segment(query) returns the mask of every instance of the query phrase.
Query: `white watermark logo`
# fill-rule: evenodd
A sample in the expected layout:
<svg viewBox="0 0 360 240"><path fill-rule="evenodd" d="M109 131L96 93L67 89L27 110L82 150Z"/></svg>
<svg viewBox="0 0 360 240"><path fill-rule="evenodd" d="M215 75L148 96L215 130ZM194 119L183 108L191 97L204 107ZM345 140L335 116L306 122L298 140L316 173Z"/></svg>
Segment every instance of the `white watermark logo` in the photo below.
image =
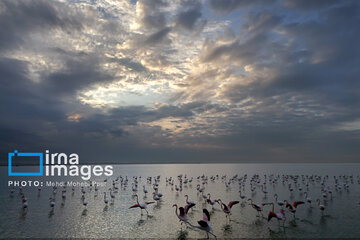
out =
<svg viewBox="0 0 360 240"><path fill-rule="evenodd" d="M104 166L98 165L79 165L79 155L75 153L68 155L65 153L52 153L48 150L45 151L45 153L21 153L16 150L8 154L8 175L11 176L76 176L80 176L84 180L89 180L93 176L103 176L101 175L109 176L113 176L113 166L109 165ZM13 157L22 158L31 157L35 157L39 159L39 171L35 172L19 172L13 171Z"/></svg>

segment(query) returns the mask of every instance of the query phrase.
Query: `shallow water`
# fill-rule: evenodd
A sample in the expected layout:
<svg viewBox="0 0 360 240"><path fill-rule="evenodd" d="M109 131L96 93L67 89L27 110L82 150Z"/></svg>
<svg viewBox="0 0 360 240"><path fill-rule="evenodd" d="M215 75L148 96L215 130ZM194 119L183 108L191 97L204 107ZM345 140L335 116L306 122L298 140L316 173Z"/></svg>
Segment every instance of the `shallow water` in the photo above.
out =
<svg viewBox="0 0 360 240"><path fill-rule="evenodd" d="M189 194L189 199L196 202L195 208L188 213L190 221L195 225L202 217L202 209L206 207L211 215L211 223L217 237L233 238L294 237L313 237L330 238L359 237L360 211L360 186L358 179L360 164L170 164L156 164L154 165L114 165L114 175L108 178L107 186L100 187L97 192L92 188L86 188L86 199L88 206L84 207L81 202L81 192L78 186L73 193L68 186L65 200L61 196L62 187L57 189L56 204L53 210L49 207L49 198L54 190L50 187L43 187L39 193L36 187L24 187L23 191L28 201L28 209L24 211L21 206L21 200L18 189L11 195L7 184L8 180L68 181L73 180L84 182L80 177L7 177L7 167L0 167L1 190L0 195L1 206L0 223L0 238L19 237L91 237L158 238L177 238L181 237L198 238L206 237L205 232L184 227L180 233L180 224L174 212L173 204L185 205L185 194ZM233 181L227 189L224 183L237 174L239 178L247 174L244 196L250 197L257 203L274 201L274 193L279 194L279 200L305 200L304 192L307 188L301 180L301 175L328 175L325 186L329 186L333 193L324 202L321 192L321 181L310 182L308 192L313 201L311 208L308 204L298 206L295 222L290 212L286 211L287 217L284 228L278 226L278 222L274 219L268 223L266 219L256 216L256 211L246 203L234 205L232 209L231 222L227 225L225 215L217 204L213 211L211 206L205 204L200 193L196 189L197 183L205 187L205 193L211 193L211 199L221 198L223 202L238 200L242 202L240 198L238 181ZM133 176L142 176L138 184L139 202L152 201L152 185L146 181L146 177L160 175L159 192L163 193L162 201L148 206L149 215L140 215L140 209L128 209L136 202L132 189ZM120 184L116 184L119 188L114 200L105 205L103 199L103 192L106 191L109 199L109 189L112 181L120 175L129 179L128 186L122 188ZM253 174L259 174L262 184L266 173L267 177L267 198L262 191L259 184L253 194L250 190L250 180ZM193 182L184 184L181 192L175 191L175 184L179 185L178 174L187 175L188 180L193 176ZM282 183L281 177L284 174L300 175L297 188L292 180ZM346 191L342 185L346 180L338 175L353 175L353 181L347 177L349 187ZM319 197L326 208L322 215L315 201ZM204 174L210 178L204 186L196 177ZM274 184L269 182L269 174L280 175L279 180ZM333 176L337 176L342 190L335 190ZM166 183L165 177L174 177L174 187ZM91 177L93 181L104 182L105 177ZM146 199L142 189L144 184L149 192ZM271 207L265 205L264 216L266 217ZM294 188L293 193L287 189L290 182ZM213 182L209 176L214 176L219 175ZM220 177L226 174L226 180ZM299 191L299 185L303 190ZM280 207L276 206L276 212Z"/></svg>

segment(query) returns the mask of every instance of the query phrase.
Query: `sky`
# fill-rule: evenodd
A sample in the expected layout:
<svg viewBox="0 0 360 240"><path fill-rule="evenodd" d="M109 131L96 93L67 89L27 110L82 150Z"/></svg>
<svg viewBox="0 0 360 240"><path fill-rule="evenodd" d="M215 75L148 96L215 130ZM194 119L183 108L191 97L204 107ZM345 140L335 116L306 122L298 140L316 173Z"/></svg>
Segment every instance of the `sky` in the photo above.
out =
<svg viewBox="0 0 360 240"><path fill-rule="evenodd" d="M360 1L309 0L211 0L207 1L187 0L133 0L129 1L93 0L1 0L0 5L0 144L1 163L7 162L7 153L16 149L20 152L50 151L79 154L81 163L141 163L254 162L360 162Z"/></svg>

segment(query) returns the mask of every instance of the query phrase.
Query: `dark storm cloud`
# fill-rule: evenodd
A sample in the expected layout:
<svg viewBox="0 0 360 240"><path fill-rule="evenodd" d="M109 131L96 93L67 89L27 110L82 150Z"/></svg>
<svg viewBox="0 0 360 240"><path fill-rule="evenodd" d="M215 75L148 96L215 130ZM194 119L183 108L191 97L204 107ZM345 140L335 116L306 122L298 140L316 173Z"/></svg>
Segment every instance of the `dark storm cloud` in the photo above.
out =
<svg viewBox="0 0 360 240"><path fill-rule="evenodd" d="M146 72L147 70L147 69L143 64L134 61L129 58L122 58L120 59L116 58L112 58L114 59L110 59L109 61L118 63L119 64L126 67L131 69L136 72Z"/></svg>
<svg viewBox="0 0 360 240"><path fill-rule="evenodd" d="M86 56L88 57L77 59L67 59L65 62L65 68L58 71L50 74L44 77L44 81L43 86L44 90L53 94L57 94L74 95L75 92L96 83L104 84L113 80L113 76L105 73L100 70L99 63L97 58L93 56Z"/></svg>
<svg viewBox="0 0 360 240"><path fill-rule="evenodd" d="M325 11L320 14L320 18L324 21L312 21L304 23L284 25L284 29L291 34L291 37L298 39L303 46L307 51L312 53L312 63L299 63L302 57L293 57L293 62L288 58L286 59L288 63L282 70L276 78L272 80L273 88L278 89L286 88L295 91L302 91L304 90L313 92L315 96L321 95L328 100L344 104L359 103L359 95L353 90L360 86L358 78L360 71L356 66L360 64L360 47L354 43L360 41L360 28L357 23L360 19L360 5L346 4Z"/></svg>
<svg viewBox="0 0 360 240"><path fill-rule="evenodd" d="M262 13L249 14L249 16L243 26L246 29L252 34L259 34L264 32L268 32L283 22L283 18L277 15L274 15L270 12L260 12Z"/></svg>
<svg viewBox="0 0 360 240"><path fill-rule="evenodd" d="M172 29L171 27L165 27L165 28L158 31L150 35L145 39L144 44L147 45L154 45L160 43L164 41L169 33Z"/></svg>
<svg viewBox="0 0 360 240"><path fill-rule="evenodd" d="M167 1L159 0L139 0L137 4L139 5L142 11L142 16L140 22L143 27L150 29L157 30L165 28L167 23L167 17L166 13L162 10L163 8L168 6L168 2Z"/></svg>
<svg viewBox="0 0 360 240"><path fill-rule="evenodd" d="M1 93L0 95L1 101L0 100L2 115L5 116L12 117L19 121L25 118L29 113L34 118L38 120L53 120L59 117L59 115L55 109L51 109L57 104L57 100L52 98L46 99L46 97L39 94L38 85L27 78L28 71L26 62L5 58L0 58L0 75L2 84L0 89ZM13 123L13 119L9 118L9 123ZM7 122L7 118L0 119Z"/></svg>
<svg viewBox="0 0 360 240"><path fill-rule="evenodd" d="M289 91L300 92L306 92L303 94L312 94L315 98L322 97L327 100L345 104L358 103L360 96L353 90L359 87L358 76L360 72L356 66L360 64L360 47L354 43L360 41L360 29L356 23L360 20L359 4L344 4L321 12L318 19L304 22L288 23L276 16L272 16L268 13L259 15L249 18L249 23L244 24L255 34L245 42L236 41L232 43L218 46L209 49L204 56L204 61L227 61L232 62L236 61L262 66L271 67L279 72L271 79L262 78L247 87L239 85L240 92L235 93L237 87L229 89L229 98L242 100L245 92L249 94L263 92L265 96L281 94ZM270 34L275 29L286 32L286 40L277 41ZM266 83L260 83L266 79ZM272 58L277 60L272 62Z"/></svg>
<svg viewBox="0 0 360 240"><path fill-rule="evenodd" d="M129 125L136 124L141 121L142 122L150 122L158 120L164 118L173 117L188 118L192 117L196 113L202 112L204 108L209 108L214 106L205 102L193 102L186 104L182 104L178 106L170 105L165 105L160 107L155 110L150 110L142 106L133 106L117 108L111 110L107 116L107 118L116 119L124 125Z"/></svg>
<svg viewBox="0 0 360 240"><path fill-rule="evenodd" d="M319 0L315 1L299 0L284 0L283 3L283 5L288 7L297 9L306 10L318 10L322 8L326 8L335 4L340 3L342 3L336 0ZM345 2L347 0L345 0L341 2Z"/></svg>
<svg viewBox="0 0 360 240"><path fill-rule="evenodd" d="M1 116L0 121L1 126L0 151L3 154L10 150L17 149L24 149L30 151L32 147L36 149L46 141L41 136L41 131L45 131L49 129L48 123L63 119L60 109L58 107L59 102L55 99L44 95L39 94L36 84L27 78L28 71L26 62L5 58L0 58L0 74L1 78L0 97L0 112Z"/></svg>
<svg viewBox="0 0 360 240"><path fill-rule="evenodd" d="M145 6L149 11L156 11L161 8L168 6L168 2L164 0L140 0L138 2Z"/></svg>
<svg viewBox="0 0 360 240"><path fill-rule="evenodd" d="M156 28L154 29L162 28L166 26L166 19L165 14L161 13L157 13L157 15L145 15L142 19L141 21L143 25L147 28Z"/></svg>
<svg viewBox="0 0 360 240"><path fill-rule="evenodd" d="M181 12L177 17L176 24L188 30L192 30L195 28L196 24L200 18L201 18L202 14L200 10L195 8L196 9L189 9L191 10Z"/></svg>
<svg viewBox="0 0 360 240"><path fill-rule="evenodd" d="M206 62L213 61L223 61L225 57L230 61L235 61L244 62L242 61L252 62L257 61L258 57L262 55L263 51L269 49L269 47L275 47L276 44L268 41L267 40L268 37L264 34L258 34L243 43L244 42L235 41L231 43L218 46L209 49L209 51L205 53L203 60Z"/></svg>
<svg viewBox="0 0 360 240"><path fill-rule="evenodd" d="M59 28L70 33L73 30L79 30L83 27L76 18L68 16L64 10L60 12L55 8L56 4L50 4L49 1L38 1L6 0L0 2L0 20L1 24L0 35L0 52L18 46L26 41L27 34L39 31L48 30L54 28Z"/></svg>
<svg viewBox="0 0 360 240"><path fill-rule="evenodd" d="M214 10L222 12L230 12L242 7L247 7L255 5L259 5L258 6L270 4L274 2L274 0L260 0L256 1L248 0L210 0L210 5Z"/></svg>
<svg viewBox="0 0 360 240"><path fill-rule="evenodd" d="M179 26L184 29L190 31L201 30L205 25L207 21L201 17L203 16L202 12L202 3L199 1L182 1L182 7L180 12L176 14L175 25Z"/></svg>

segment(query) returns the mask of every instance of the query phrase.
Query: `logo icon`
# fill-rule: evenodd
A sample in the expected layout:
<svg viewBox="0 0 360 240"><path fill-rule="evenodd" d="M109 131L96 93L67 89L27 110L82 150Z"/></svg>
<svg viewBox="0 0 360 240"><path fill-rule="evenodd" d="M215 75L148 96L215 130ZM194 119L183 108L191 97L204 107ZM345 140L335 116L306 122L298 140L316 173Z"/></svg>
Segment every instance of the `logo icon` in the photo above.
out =
<svg viewBox="0 0 360 240"><path fill-rule="evenodd" d="M43 174L43 153L21 153L16 150L12 153L8 153L8 175L11 176L42 176ZM39 159L39 172L13 172L12 169L12 163L13 157L38 157Z"/></svg>

